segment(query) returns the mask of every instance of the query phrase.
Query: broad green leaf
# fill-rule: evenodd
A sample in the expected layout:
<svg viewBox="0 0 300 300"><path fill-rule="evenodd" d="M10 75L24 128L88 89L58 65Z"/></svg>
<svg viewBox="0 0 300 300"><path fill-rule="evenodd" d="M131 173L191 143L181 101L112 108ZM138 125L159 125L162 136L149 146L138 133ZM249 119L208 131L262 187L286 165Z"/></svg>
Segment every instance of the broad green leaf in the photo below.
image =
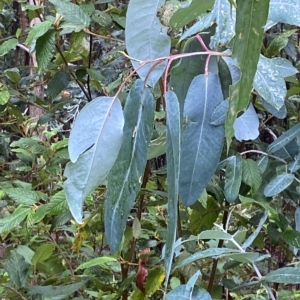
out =
<svg viewBox="0 0 300 300"><path fill-rule="evenodd" d="M191 83L194 77L205 72L205 67L206 55L201 55L197 56L193 56L182 58L179 61L171 70L170 75L170 89L176 93L179 102L180 108L180 114L182 118L184 107L184 102L186 98L187 93ZM193 37L188 40L185 44L183 49L183 53L188 53L204 51L203 47L201 45L197 39ZM208 44L210 36L207 34L203 34L202 37L205 43Z"/></svg>
<svg viewBox="0 0 300 300"><path fill-rule="evenodd" d="M30 30L26 40L25 43L25 44L29 46L40 37L47 33L50 28L51 28L52 24L52 22L45 20L45 21L35 24Z"/></svg>
<svg viewBox="0 0 300 300"><path fill-rule="evenodd" d="M53 56L55 49L55 30L51 29L49 31L42 36L37 39L36 44L36 57L38 65L38 71L41 72L45 70L53 57Z"/></svg>
<svg viewBox="0 0 300 300"><path fill-rule="evenodd" d="M29 275L29 266L30 266L20 254L18 254L16 250L12 250L9 258L5 264L5 269L7 272L11 281L16 288L21 288L26 286Z"/></svg>
<svg viewBox="0 0 300 300"><path fill-rule="evenodd" d="M281 237L283 241L292 246L298 249L300 249L300 232L290 229L288 229L284 231Z"/></svg>
<svg viewBox="0 0 300 300"><path fill-rule="evenodd" d="M300 26L300 2L297 0L270 0L270 8L269 15L268 19L269 19L276 22L289 24L291 25Z"/></svg>
<svg viewBox="0 0 300 300"><path fill-rule="evenodd" d="M268 146L267 151L270 153L274 153L281 149L291 142L294 139L299 136L300 136L300 123L297 123L297 124L288 130L286 131L280 136L272 143Z"/></svg>
<svg viewBox="0 0 300 300"><path fill-rule="evenodd" d="M223 255L228 258L230 258L236 261L243 263L251 263L256 261L259 257L259 253L253 252L247 252L245 253L241 253L227 254Z"/></svg>
<svg viewBox="0 0 300 300"><path fill-rule="evenodd" d="M147 150L151 139L154 116L154 108L155 102L153 97L149 90L145 88L142 80L137 80L131 90L127 98L124 110L125 123L124 128L124 135L126 138L123 143L116 161L110 173L108 178L107 195L105 211L105 232L112 254L117 251L121 241L126 224L128 215L134 204L137 195L139 191L147 159Z"/></svg>
<svg viewBox="0 0 300 300"><path fill-rule="evenodd" d="M8 232L14 228L15 228L26 218L29 213L31 209L30 208L22 207L22 205L20 205L20 206L16 208L12 214L1 219L0 220L0 234L5 233L3 232Z"/></svg>
<svg viewBox="0 0 300 300"><path fill-rule="evenodd" d="M186 25L197 18L199 16L207 11L212 9L214 2L214 0L193 0L189 6L184 8L179 8L174 14L171 18L170 21L169 25L175 29L179 29Z"/></svg>
<svg viewBox="0 0 300 300"><path fill-rule="evenodd" d="M90 16L79 7L81 6L62 0L48 0L53 4L54 4L57 10L57 13L63 16L66 21L74 25L80 26L82 29L87 28L89 27L90 23Z"/></svg>
<svg viewBox="0 0 300 300"><path fill-rule="evenodd" d="M164 262L166 273L165 290L167 287L169 278L174 254L174 248L176 237L177 227L179 188L178 183L179 177L180 155L181 128L180 119L180 112L179 103L175 93L172 91L168 91L165 96L167 117L167 173L168 195L168 224Z"/></svg>
<svg viewBox="0 0 300 300"><path fill-rule="evenodd" d="M42 204L38 206L38 208L32 211L28 217L28 221L32 224L36 224L40 222L45 216L47 214L47 210L48 204L46 203L47 204Z"/></svg>
<svg viewBox="0 0 300 300"><path fill-rule="evenodd" d="M271 59L274 65L275 65L277 69L280 73L282 77L287 77L292 76L299 72L298 69L296 69L288 59L280 57L275 57Z"/></svg>
<svg viewBox="0 0 300 300"><path fill-rule="evenodd" d="M116 258L107 256L103 256L101 257L97 257L81 264L76 268L76 271L79 270L88 268L96 266L100 266L106 269L107 269L107 267L106 263L109 262L118 262L118 260Z"/></svg>
<svg viewBox="0 0 300 300"><path fill-rule="evenodd" d="M55 73L53 77L52 76L47 86L47 88L46 93L49 99L52 100L58 96L69 84L71 80L70 74L64 71L60 71L56 73Z"/></svg>
<svg viewBox="0 0 300 300"><path fill-rule="evenodd" d="M277 69L275 65L273 64L272 59L269 59L261 55L257 66L257 70L254 79L253 85L256 90L261 97L268 103L278 110L283 106L286 94L286 85L284 80L280 73Z"/></svg>
<svg viewBox="0 0 300 300"><path fill-rule="evenodd" d="M225 184L224 190L225 198L229 203L231 203L235 202L238 196L241 183L242 179L242 159L239 153L237 155L231 158L228 162L228 163L226 167Z"/></svg>
<svg viewBox="0 0 300 300"><path fill-rule="evenodd" d="M28 264L31 264L31 260L34 254L34 250L33 252L28 246L23 245L19 245L16 250L16 252L22 256Z"/></svg>
<svg viewBox="0 0 300 300"><path fill-rule="evenodd" d="M234 134L236 139L240 141L245 140L245 141L250 140L255 140L259 135L259 119L257 114L251 102L250 104L246 111L240 116L236 119L233 126L234 128Z"/></svg>
<svg viewBox="0 0 300 300"><path fill-rule="evenodd" d="M21 77L20 78L20 73L18 68L13 68L5 70L5 74L7 78L9 78L10 81L14 83L18 83L19 82Z"/></svg>
<svg viewBox="0 0 300 300"><path fill-rule="evenodd" d="M112 22L112 20L111 16L107 13L102 11L96 10L94 14L92 16L93 21L97 22L101 27L105 27L109 26Z"/></svg>
<svg viewBox="0 0 300 300"><path fill-rule="evenodd" d="M225 232L214 230L208 230L201 232L199 236L197 237L200 239L205 239L228 240L232 239L232 235L229 234Z"/></svg>
<svg viewBox="0 0 300 300"><path fill-rule="evenodd" d="M131 57L143 61L149 60L170 55L171 40L167 33L167 28L162 25L157 17L157 9L164 4L164 0L154 0L150 1L138 0L131 0L128 5L126 17L125 36L127 53ZM145 81L147 76L147 84L153 87L162 75L166 66L166 60L158 65L153 69L155 63L149 63L137 71L138 75ZM132 64L135 69L139 67L140 63L132 60ZM148 77L149 70L151 72Z"/></svg>
<svg viewBox="0 0 300 300"><path fill-rule="evenodd" d="M31 263L34 265L38 265L36 264L44 261L48 259L52 254L55 248L55 246L54 244L50 244L46 243L47 244L43 244L36 249L31 261Z"/></svg>
<svg viewBox="0 0 300 300"><path fill-rule="evenodd" d="M65 192L64 190L58 192L51 197L47 207L47 214L54 215L56 215L62 212L67 206L67 204Z"/></svg>
<svg viewBox="0 0 300 300"><path fill-rule="evenodd" d="M223 248L210 248L205 250L197 252L182 260L178 262L175 266L174 270L185 266L201 259L206 258L214 258L223 256L224 254L235 253L239 253L240 251L235 249Z"/></svg>
<svg viewBox="0 0 300 300"><path fill-rule="evenodd" d="M159 290L161 285L165 278L165 271L163 267L156 267L149 270L147 278L145 285L145 292L148 297L152 295L154 293Z"/></svg>
<svg viewBox="0 0 300 300"><path fill-rule="evenodd" d="M194 300L212 300L211 296L210 295L205 289L195 286L192 288L187 285L180 285L166 295L166 300L177 300L181 299Z"/></svg>
<svg viewBox="0 0 300 300"><path fill-rule="evenodd" d="M241 71L241 76L238 82L230 87L230 95L229 108L225 124L227 147L228 150L231 143L231 139L234 134L233 125L238 113L246 109L250 100L250 96L253 80L255 75L261 49L264 31L263 27L267 20L269 5L269 0L250 0L246 1L242 0L237 0L236 24L235 28L236 32L236 36L233 47L233 58L235 58Z"/></svg>
<svg viewBox="0 0 300 300"><path fill-rule="evenodd" d="M103 182L114 164L122 144L123 136L124 117L119 99L111 97L98 97L84 107L75 121L69 139L69 154L71 161L67 164L64 175L68 178L64 185L66 196L70 210L77 223L82 223L82 213L83 203L86 197L98 186Z"/></svg>
<svg viewBox="0 0 300 300"><path fill-rule="evenodd" d="M7 87L1 83L0 84L0 105L4 105L8 102L10 98L10 94Z"/></svg>
<svg viewBox="0 0 300 300"><path fill-rule="evenodd" d="M259 188L262 182L262 172L256 162L250 159L244 159L246 160L242 160L242 181L246 184L251 187L251 195L255 195Z"/></svg>
<svg viewBox="0 0 300 300"><path fill-rule="evenodd" d="M267 185L264 190L264 194L266 197L270 197L274 196L278 194L287 188L294 180L294 175L292 174L285 173L278 175L270 181Z"/></svg>
<svg viewBox="0 0 300 300"><path fill-rule="evenodd" d="M268 57L272 57L278 54L287 44L289 40L288 38L298 30L295 29L293 30L288 30L283 32L277 36L272 40L270 44L266 50L266 56Z"/></svg>
<svg viewBox="0 0 300 300"><path fill-rule="evenodd" d="M267 282L273 282L285 284L299 284L300 282L300 272L299 268L295 267L284 267L270 272L261 279Z"/></svg>
<svg viewBox="0 0 300 300"><path fill-rule="evenodd" d="M6 188L8 189L3 189L7 195L17 203L20 204L28 205L32 205L36 203L40 198L38 194L34 191L28 189L22 188Z"/></svg>
<svg viewBox="0 0 300 300"><path fill-rule="evenodd" d="M223 100L223 96L219 79L217 74L208 73L208 75L199 75L194 78L189 88L186 99L184 109L184 114L185 122L182 134L179 187L179 192L181 199L185 205L189 206L195 203L207 185L214 173L217 167L223 146L224 129L223 126L215 126L211 124L211 118L215 109Z"/></svg>
<svg viewBox="0 0 300 300"><path fill-rule="evenodd" d="M18 42L18 40L14 38L10 39L4 42L0 45L0 57L6 54L17 46Z"/></svg>

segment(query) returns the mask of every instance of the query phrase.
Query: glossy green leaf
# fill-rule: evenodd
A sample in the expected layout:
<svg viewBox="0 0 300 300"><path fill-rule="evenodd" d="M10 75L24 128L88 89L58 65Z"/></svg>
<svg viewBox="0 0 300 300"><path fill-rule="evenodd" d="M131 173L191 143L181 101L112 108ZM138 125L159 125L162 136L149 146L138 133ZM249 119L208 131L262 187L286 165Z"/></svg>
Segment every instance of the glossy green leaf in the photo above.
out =
<svg viewBox="0 0 300 300"><path fill-rule="evenodd" d="M278 110L283 106L286 94L286 85L284 80L280 73L277 69L275 65L273 64L272 60L265 57L261 55L257 67L257 72L256 72L253 84L254 87L260 96L268 103Z"/></svg>
<svg viewBox="0 0 300 300"><path fill-rule="evenodd" d="M214 2L214 0L193 0L189 6L187 7L178 9L174 14L171 19L169 25L175 29L179 29L194 20L199 16L207 11L212 9Z"/></svg>
<svg viewBox="0 0 300 300"><path fill-rule="evenodd" d="M300 273L299 268L295 267L284 267L270 272L261 279L267 282L273 282L285 284L299 284L300 282Z"/></svg>
<svg viewBox="0 0 300 300"><path fill-rule="evenodd" d="M116 258L108 256L104 256L100 257L97 257L81 264L76 268L76 271L79 270L88 268L96 266L100 266L106 269L107 269L107 265L105 265L109 262L116 262L118 261Z"/></svg>
<svg viewBox="0 0 300 300"><path fill-rule="evenodd" d="M127 53L131 57L143 61L149 60L170 55L171 40L167 33L167 28L162 25L157 17L157 9L165 2L161 0L143 1L145 0L131 0L128 5L126 17L125 36ZM166 66L166 62L165 60L153 69L154 63L149 63L137 71L138 74L144 81L147 77L147 84L153 87L162 75ZM132 64L135 69L141 64L139 62L132 60ZM151 72L148 77L148 74L151 69Z"/></svg>
<svg viewBox="0 0 300 300"><path fill-rule="evenodd" d="M299 136L300 136L300 123L297 124L288 130L286 131L280 136L272 143L268 146L267 151L270 153L274 153L281 149L291 142L294 139Z"/></svg>
<svg viewBox="0 0 300 300"><path fill-rule="evenodd" d="M114 253L118 250L126 224L128 215L134 204L137 195L139 191L147 159L147 151L150 141L152 132L154 116L154 108L155 102L152 94L144 86L143 80L137 80L129 93L124 110L125 121L124 130L124 136L127 137L124 141L115 164L110 173L108 178L107 195L105 211L105 232L112 252Z"/></svg>
<svg viewBox="0 0 300 300"><path fill-rule="evenodd" d="M71 80L70 74L64 71L58 71L60 72L56 72L53 77L52 76L47 86L46 94L49 99L52 100L58 96L63 90L67 88Z"/></svg>
<svg viewBox="0 0 300 300"><path fill-rule="evenodd" d="M239 153L237 155L232 157L228 162L226 168L225 183L224 192L226 200L231 203L235 202L238 196L241 183L242 179L242 159Z"/></svg>
<svg viewBox="0 0 300 300"><path fill-rule="evenodd" d="M43 244L36 249L31 261L32 264L35 265L38 263L42 262L48 259L52 255L55 248L55 246L54 244L50 244L44 243L46 244Z"/></svg>
<svg viewBox="0 0 300 300"><path fill-rule="evenodd" d="M238 82L230 88L230 95L229 108L225 124L227 147L228 150L231 143L231 139L234 134L233 125L237 116L238 112L243 111L246 109L250 100L250 95L258 61L261 50L263 34L264 32L263 27L266 23L269 9L269 0L251 0L247 1L241 0L237 0L236 27L235 25L236 35L233 47L233 56L237 61L241 71L241 76Z"/></svg>
<svg viewBox="0 0 300 300"><path fill-rule="evenodd" d="M35 24L30 30L26 40L25 43L25 44L29 46L40 37L47 33L50 28L51 28L52 24L52 22L45 20L45 21Z"/></svg>
<svg viewBox="0 0 300 300"><path fill-rule="evenodd" d="M287 188L294 180L294 175L292 174L285 173L278 175L270 181L267 185L264 190L264 194L266 197L270 197L274 196L278 194Z"/></svg>
<svg viewBox="0 0 300 300"><path fill-rule="evenodd" d="M6 54L13 49L15 49L18 43L18 40L14 38L13 38L11 39L10 39L4 42L0 45L0 57Z"/></svg>
<svg viewBox="0 0 300 300"><path fill-rule="evenodd" d="M123 134L124 118L122 108L119 99L111 97L98 97L84 107L78 116L73 125L69 140L69 154L71 161L67 164L64 175L67 177L64 186L69 207L76 222L82 223L82 213L83 203L86 197L98 186L103 182L114 164L122 144L123 138Z"/></svg>
<svg viewBox="0 0 300 300"><path fill-rule="evenodd" d="M246 184L251 187L251 195L255 195L259 188L262 182L262 172L256 162L250 159L243 159L242 162L242 181Z"/></svg>
<svg viewBox="0 0 300 300"><path fill-rule="evenodd" d="M165 96L166 103L167 121L167 169L168 199L168 224L166 244L164 263L166 272L165 288L167 288L169 278L175 250L174 247L176 238L178 214L177 213L178 209L179 187L178 183L179 177L180 155L181 128L179 103L175 93L171 91L168 91Z"/></svg>
<svg viewBox="0 0 300 300"><path fill-rule="evenodd" d="M218 75L210 73L207 76L203 75L199 75L194 78L187 93L184 109L184 114L185 122L182 134L179 187L179 192L181 199L185 205L192 205L199 197L207 185L214 173L217 167L223 146L224 129L223 126L215 126L211 124L211 118L216 107L224 100Z"/></svg>
<svg viewBox="0 0 300 300"><path fill-rule="evenodd" d="M297 0L270 0L270 8L269 15L268 19L269 19L276 22L289 24L297 26L300 26L300 2Z"/></svg>

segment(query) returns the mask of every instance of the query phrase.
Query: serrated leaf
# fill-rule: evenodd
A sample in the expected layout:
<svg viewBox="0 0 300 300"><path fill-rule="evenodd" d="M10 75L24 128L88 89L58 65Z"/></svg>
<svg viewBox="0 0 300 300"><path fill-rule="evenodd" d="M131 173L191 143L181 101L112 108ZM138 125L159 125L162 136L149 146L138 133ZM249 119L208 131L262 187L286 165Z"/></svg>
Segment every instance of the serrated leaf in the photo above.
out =
<svg viewBox="0 0 300 300"><path fill-rule="evenodd" d="M238 196L241 183L242 179L242 160L240 154L237 154L237 155L233 157L229 160L227 165L226 168L225 183L224 190L225 197L228 202L231 203L235 202Z"/></svg>
<svg viewBox="0 0 300 300"><path fill-rule="evenodd" d="M194 20L199 16L207 11L212 9L214 2L214 0L193 0L188 7L183 8L179 8L173 15L170 20L169 25L175 29L179 29Z"/></svg>
<svg viewBox="0 0 300 300"><path fill-rule="evenodd" d="M10 94L7 87L1 83L0 84L0 105L4 105L8 102L10 98Z"/></svg>
<svg viewBox="0 0 300 300"><path fill-rule="evenodd" d="M255 140L259 135L259 119L257 114L251 102L249 106L247 109L241 116L236 119L233 126L234 128L234 134L236 139L240 141L245 140L245 141L250 140Z"/></svg>
<svg viewBox="0 0 300 300"><path fill-rule="evenodd" d="M274 153L281 149L291 142L294 139L299 136L300 136L300 123L298 123L288 130L286 131L280 136L272 143L268 146L267 151L267 152L272 153Z"/></svg>
<svg viewBox="0 0 300 300"><path fill-rule="evenodd" d="M28 270L30 265L29 265L21 255L16 252L16 250L12 250L9 258L5 265L5 268L8 274L11 281L16 288L20 288L24 287L27 283L28 278L29 274Z"/></svg>
<svg viewBox="0 0 300 300"><path fill-rule="evenodd" d="M300 247L300 232L299 232L295 230L289 229L284 231L281 237L283 241L295 248L299 249Z"/></svg>
<svg viewBox="0 0 300 300"><path fill-rule="evenodd" d="M28 189L22 188L6 188L8 189L3 189L7 195L17 203L20 204L28 205L32 205L36 203L40 198L38 194L34 191Z"/></svg>
<svg viewBox="0 0 300 300"><path fill-rule="evenodd" d="M208 75L199 75L194 78L189 88L186 99L184 109L184 118L187 120L182 133L181 150L180 172L179 185L179 194L184 204L188 206L193 204L199 197L205 188L213 175L217 167L223 146L224 129L223 126L215 126L211 124L211 117L215 109L223 100L223 96L219 79L217 74L208 73Z"/></svg>
<svg viewBox="0 0 300 300"><path fill-rule="evenodd" d="M31 261L31 263L34 265L38 265L36 264L44 261L48 259L52 254L55 248L55 245L53 244L43 244L36 249Z"/></svg>
<svg viewBox="0 0 300 300"><path fill-rule="evenodd" d="M57 9L57 13L63 16L66 21L74 25L79 26L83 29L89 27L90 23L90 16L80 8L80 6L66 1L58 0L48 0L53 4L54 4Z"/></svg>
<svg viewBox="0 0 300 300"><path fill-rule="evenodd" d="M78 270L89 268L95 266L100 266L106 269L107 269L107 267L106 263L109 262L118 262L118 260L116 258L107 256L103 256L101 257L97 257L81 264L76 268L76 272Z"/></svg>
<svg viewBox="0 0 300 300"><path fill-rule="evenodd" d="M46 69L52 58L55 50L55 30L50 29L49 31L42 36L37 39L36 44L36 57L38 65L38 71L41 72Z"/></svg>
<svg viewBox="0 0 300 300"><path fill-rule="evenodd" d="M267 20L269 5L269 1L261 1L251 0L247 1L241 0L237 0L237 5L236 24L235 28L236 32L236 36L233 47L233 58L235 58L241 71L241 77L237 83L230 87L230 94L229 109L225 123L227 147L228 150L231 143L231 139L234 134L233 125L237 116L238 112L243 111L247 108L250 100L250 94L252 89L252 85L261 49L264 31L263 27Z"/></svg>
<svg viewBox="0 0 300 300"><path fill-rule="evenodd" d="M31 260L34 254L34 250L33 252L28 246L23 245L19 245L16 250L17 253L23 257L28 264L31 264Z"/></svg>
<svg viewBox="0 0 300 300"><path fill-rule="evenodd" d="M64 183L64 187L68 204L73 216L78 223L82 223L82 213L83 203L86 197L98 186L103 182L111 169L116 159L122 144L124 119L121 105L119 99L111 97L98 97L84 107L75 121L69 139L69 154L71 161L67 164L64 175L68 178Z"/></svg>
<svg viewBox="0 0 300 300"><path fill-rule="evenodd" d="M58 96L69 84L71 80L70 74L64 71L60 71L56 73L55 73L53 77L52 76L47 86L47 88L46 93L49 99L52 100Z"/></svg>
<svg viewBox="0 0 300 300"><path fill-rule="evenodd" d="M112 169L108 178L107 195L105 211L105 231L107 239L111 249L112 253L116 252L122 239L124 228L125 230L128 215L134 204L134 202L139 191L147 159L147 151L151 138L154 116L154 99L152 94L145 88L142 80L137 80L129 93L124 110L125 123L124 128L124 136L127 137L124 141L115 164Z"/></svg>
<svg viewBox="0 0 300 300"><path fill-rule="evenodd" d="M5 233L3 232L8 232L14 228L16 228L27 216L31 209L23 207L21 205L17 208L16 208L12 214L1 219L0 220L0 234Z"/></svg>
<svg viewBox="0 0 300 300"><path fill-rule="evenodd" d="M262 182L262 172L260 168L255 161L254 161L250 159L245 159L247 160L242 160L242 181L246 184L251 187L251 195L255 195L259 188Z"/></svg>
<svg viewBox="0 0 300 300"><path fill-rule="evenodd" d="M292 76L299 72L297 68L295 68L289 60L285 58L279 57L274 57L273 59L272 57L272 62L280 73L282 77L287 77Z"/></svg>
<svg viewBox="0 0 300 300"><path fill-rule="evenodd" d="M25 43L25 44L29 46L40 37L47 33L50 28L51 28L52 24L52 22L45 20L45 21L35 24L30 30L26 40Z"/></svg>
<svg viewBox="0 0 300 300"><path fill-rule="evenodd" d="M65 193L63 190L58 192L51 197L47 207L47 213L51 215L55 215L60 213L60 212L67 207L67 203Z"/></svg>
<svg viewBox="0 0 300 300"><path fill-rule="evenodd" d="M171 40L167 33L167 28L162 25L157 17L157 10L159 6L164 4L164 1L160 0L145 1L143 0L131 0L128 5L126 17L125 35L126 39L126 47L129 57L143 61L171 55L170 54ZM151 70L146 83L153 87L162 75L166 66L166 60L158 65L153 70L154 63L149 63L137 71L142 80L145 80L149 71ZM135 69L140 65L140 63L132 60L132 64Z"/></svg>
<svg viewBox="0 0 300 300"><path fill-rule="evenodd" d="M180 155L181 128L180 119L180 112L179 103L175 93L171 91L168 91L165 96L167 117L167 173L168 195L168 223L165 255L164 262L166 273L165 290L167 287L169 278L175 249L174 250L175 245L177 228L179 188L178 181L179 177Z"/></svg>
<svg viewBox="0 0 300 300"><path fill-rule="evenodd" d="M284 23L297 26L300 26L300 2L297 0L270 0L270 6L269 15L268 19L269 19L275 22Z"/></svg>
<svg viewBox="0 0 300 300"><path fill-rule="evenodd" d="M13 38L11 39L10 39L4 42L0 45L0 56L2 56L6 54L17 46L18 42L18 40L14 38Z"/></svg>
<svg viewBox="0 0 300 300"><path fill-rule="evenodd" d="M263 277L262 278L263 281L269 282L273 282L285 284L299 284L300 282L300 272L299 268L295 267L283 267L285 268L281 268L274 271L272 271Z"/></svg>
<svg viewBox="0 0 300 300"><path fill-rule="evenodd" d="M273 64L272 59L269 59L261 55L257 66L257 70L254 79L253 86L261 97L268 103L278 110L283 106L286 94L286 85L284 80L280 73L277 69L275 65Z"/></svg>
<svg viewBox="0 0 300 300"><path fill-rule="evenodd" d="M284 190L292 183L294 179L294 175L292 174L284 173L279 175L278 175L270 181L267 185L264 190L264 194L266 197L270 197L274 196L278 194Z"/></svg>

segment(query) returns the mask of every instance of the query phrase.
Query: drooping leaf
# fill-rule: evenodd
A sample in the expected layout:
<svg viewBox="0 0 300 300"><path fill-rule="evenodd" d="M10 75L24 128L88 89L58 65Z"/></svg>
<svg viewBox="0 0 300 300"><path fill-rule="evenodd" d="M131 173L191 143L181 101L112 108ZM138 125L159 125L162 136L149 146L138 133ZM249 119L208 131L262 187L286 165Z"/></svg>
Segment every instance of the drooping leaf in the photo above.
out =
<svg viewBox="0 0 300 300"><path fill-rule="evenodd" d="M165 288L167 288L169 278L174 254L175 250L174 247L176 239L177 223L178 214L177 216L178 207L179 189L178 183L179 177L180 155L181 128L179 103L175 93L171 91L168 91L165 96L166 103L167 121L167 167L168 199L168 224L165 255L164 262L166 275Z"/></svg>
<svg viewBox="0 0 300 300"><path fill-rule="evenodd" d="M40 37L47 33L50 28L51 28L52 24L52 22L45 20L45 21L35 24L30 30L26 40L25 43L26 44L29 46Z"/></svg>
<svg viewBox="0 0 300 300"><path fill-rule="evenodd" d="M275 65L273 64L272 60L265 57L261 55L257 66L257 70L254 79L253 85L256 90L263 99L268 103L278 110L284 105L284 101L286 94L286 85L284 80L280 73L277 69Z"/></svg>
<svg viewBox="0 0 300 300"><path fill-rule="evenodd" d="M68 85L71 79L70 74L64 71L60 71L56 73L55 73L53 77L52 76L47 86L47 88L46 93L49 99L51 100L57 97Z"/></svg>
<svg viewBox="0 0 300 300"><path fill-rule="evenodd" d="M234 134L236 139L240 141L245 140L254 140L258 137L259 133L259 119L257 114L251 102L250 104L246 111L240 116L236 119L233 126L234 128Z"/></svg>
<svg viewBox="0 0 300 300"><path fill-rule="evenodd" d="M300 136L300 123L297 124L288 130L283 133L283 134L272 143L268 146L267 151L270 153L274 153L281 149L291 142L294 139L299 136Z"/></svg>
<svg viewBox="0 0 300 300"><path fill-rule="evenodd" d="M223 126L215 126L211 124L211 118L213 113L216 108L223 100L223 96L219 79L217 74L213 74L209 73L208 76L203 75L199 75L194 78L187 93L184 109L184 116L187 120L182 133L179 188L179 193L182 200L185 205L191 205L196 201L203 191L213 175L217 167L223 146L224 129Z"/></svg>
<svg viewBox="0 0 300 300"><path fill-rule="evenodd" d="M119 100L112 97L98 97L84 107L75 121L69 139L69 154L71 161L67 164L64 175L67 177L64 186L69 207L76 222L82 223L82 213L83 203L86 197L99 185L103 182L111 169L118 155L123 139L123 134L124 118L121 105Z"/></svg>
<svg viewBox="0 0 300 300"><path fill-rule="evenodd" d="M13 38L11 39L10 39L4 42L0 45L0 56L2 56L6 54L17 46L18 42L18 40L14 38Z"/></svg>
<svg viewBox="0 0 300 300"><path fill-rule="evenodd" d="M108 178L107 195L105 211L105 231L112 253L116 252L122 239L123 234L126 224L128 215L133 206L140 187L147 159L147 150L150 142L152 131L154 116L154 99L151 93L144 86L143 80L137 80L129 93L124 110L125 121L124 134L127 138L124 141L115 164L110 173Z"/></svg>
<svg viewBox="0 0 300 300"><path fill-rule="evenodd" d="M36 57L38 65L38 71L41 72L46 69L52 58L55 50L55 30L51 29L50 29L42 36L37 39L36 44Z"/></svg>
<svg viewBox="0 0 300 300"><path fill-rule="evenodd" d="M242 160L240 154L237 154L229 160L227 165L226 168L225 183L224 192L226 200L231 203L235 202L238 196L241 183L242 179Z"/></svg>
<svg viewBox="0 0 300 300"><path fill-rule="evenodd" d="M262 40L264 31L263 28L267 20L269 5L269 1L262 1L250 0L252 1L237 0L236 27L235 25L236 35L233 47L233 58L235 58L241 71L241 76L238 82L230 88L230 95L229 108L225 124L227 147L228 150L231 143L231 139L234 134L233 125L237 116L238 112L243 111L247 108L250 100L250 94L262 45Z"/></svg>
<svg viewBox="0 0 300 300"><path fill-rule="evenodd" d="M29 277L29 273L28 271L30 266L21 255L16 252L16 250L12 250L9 258L5 265L5 268L8 274L11 281L14 285L16 288L20 288L24 287L27 283L28 277Z"/></svg>
<svg viewBox="0 0 300 300"><path fill-rule="evenodd" d="M169 25L175 29L179 29L194 20L199 16L207 11L212 9L214 2L214 0L193 0L189 6L184 8L179 8L174 14L170 20L170 21Z"/></svg>
<svg viewBox="0 0 300 300"><path fill-rule="evenodd" d="M101 256L103 257L97 257L81 264L76 268L76 272L78 270L89 268L95 266L100 266L104 268L108 268L107 267L106 263L109 262L117 262L117 259L113 257L105 256Z"/></svg>
<svg viewBox="0 0 300 300"><path fill-rule="evenodd" d="M299 20L300 12L300 4L298 0L270 0L270 6L269 15L268 19L269 19L276 22L289 24L291 25L300 26L300 18Z"/></svg>
<svg viewBox="0 0 300 300"><path fill-rule="evenodd" d="M38 263L42 262L48 259L52 255L55 248L55 246L54 244L50 244L44 243L46 244L43 244L36 249L31 261L32 264L35 265Z"/></svg>
<svg viewBox="0 0 300 300"><path fill-rule="evenodd" d="M128 5L126 17L125 35L126 39L126 47L129 57L143 61L171 55L170 54L171 40L167 33L167 28L162 25L157 17L157 9L165 3L161 0L144 1L142 0L131 0ZM158 65L153 70L154 63L149 63L137 71L142 80L145 80L150 70L152 70L147 79L147 84L154 86L163 73L166 66L166 60ZM139 62L132 60L132 64L135 69L141 64Z"/></svg>
<svg viewBox="0 0 300 300"><path fill-rule="evenodd" d="M57 13L63 16L67 22L71 23L71 24L79 26L83 29L89 27L90 23L90 17L87 13L83 11L79 5L62 0L48 0L53 4L54 4L57 10Z"/></svg>
<svg viewBox="0 0 300 300"><path fill-rule="evenodd" d="M267 282L273 282L285 284L299 284L300 282L300 275L299 268L295 267L284 267L270 272L261 279Z"/></svg>
<svg viewBox="0 0 300 300"><path fill-rule="evenodd" d="M279 175L278 175L270 181L267 185L264 190L264 194L266 197L270 197L274 196L278 194L284 190L292 183L294 179L294 175L292 174L284 173Z"/></svg>
<svg viewBox="0 0 300 300"><path fill-rule="evenodd" d="M251 187L251 191L252 195L255 195L259 188L262 182L262 172L256 162L250 159L243 159L242 162L242 181L246 184Z"/></svg>

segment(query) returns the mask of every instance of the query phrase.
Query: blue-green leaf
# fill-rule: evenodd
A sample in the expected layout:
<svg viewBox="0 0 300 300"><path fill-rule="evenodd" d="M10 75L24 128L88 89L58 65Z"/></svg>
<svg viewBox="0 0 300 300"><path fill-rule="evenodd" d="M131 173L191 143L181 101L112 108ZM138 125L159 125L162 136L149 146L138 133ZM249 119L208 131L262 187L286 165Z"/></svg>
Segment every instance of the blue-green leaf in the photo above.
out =
<svg viewBox="0 0 300 300"><path fill-rule="evenodd" d="M143 1L145 0L131 0L129 3L126 16L126 24L125 28L126 48L130 57L143 61L157 58L167 56L170 54L171 40L167 33L167 28L162 25L157 17L157 9L165 3L161 0ZM149 63L137 71L142 80L145 80L150 70L151 70L146 83L153 87L162 75L166 66L166 60L158 65L153 70L154 63ZM141 64L139 62L132 60L132 64L135 69Z"/></svg>
<svg viewBox="0 0 300 300"><path fill-rule="evenodd" d="M300 282L300 272L299 267L283 267L285 268L281 268L274 271L272 271L263 277L262 280L269 282L273 282L285 284L299 284Z"/></svg>
<svg viewBox="0 0 300 300"><path fill-rule="evenodd" d="M223 96L218 75L209 73L208 75L199 75L194 78L187 93L184 109L184 117L186 120L182 134L180 169L179 188L179 193L182 200L185 205L191 205L196 201L203 191L213 175L217 167L223 146L224 126L215 126L211 124L211 117L216 108L223 100Z"/></svg>
<svg viewBox="0 0 300 300"><path fill-rule="evenodd" d="M152 94L144 86L143 80L137 80L129 93L124 110L125 121L124 132L125 139L121 148L115 164L112 169L108 177L107 196L105 208L105 231L108 242L113 253L117 251L122 239L124 229L125 229L128 216L134 204L137 195L139 191L147 159L147 151L151 138L154 116L154 106L155 102Z"/></svg>
<svg viewBox="0 0 300 300"><path fill-rule="evenodd" d="M287 77L292 76L299 72L297 68L295 68L289 60L285 58L279 57L275 57L271 59L274 65L275 65L277 69L280 73L282 77Z"/></svg>
<svg viewBox="0 0 300 300"><path fill-rule="evenodd" d="M68 163L64 174L67 178L64 184L67 199L70 210L76 222L82 223L82 213L83 203L86 197L99 185L104 181L108 173L111 169L118 155L123 139L123 132L124 118L121 105L119 99L111 97L98 97L84 107L75 121L70 135L69 144L69 154L71 161Z"/></svg>
<svg viewBox="0 0 300 300"><path fill-rule="evenodd" d="M274 196L278 194L288 187L294 180L294 175L292 174L285 173L278 175L270 181L267 185L264 190L264 194L266 197L270 197Z"/></svg>
<svg viewBox="0 0 300 300"><path fill-rule="evenodd" d="M297 26L300 26L300 2L297 0L270 0L270 7L268 20L269 19L273 21L276 22L284 23Z"/></svg>

